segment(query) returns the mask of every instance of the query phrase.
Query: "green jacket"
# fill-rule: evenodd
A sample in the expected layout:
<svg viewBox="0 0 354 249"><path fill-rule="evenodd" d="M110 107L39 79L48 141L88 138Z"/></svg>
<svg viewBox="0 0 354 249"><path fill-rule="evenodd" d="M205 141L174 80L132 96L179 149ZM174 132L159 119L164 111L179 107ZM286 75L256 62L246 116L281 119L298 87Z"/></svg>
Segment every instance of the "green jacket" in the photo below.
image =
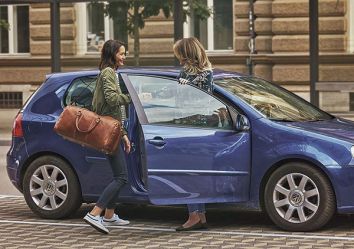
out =
<svg viewBox="0 0 354 249"><path fill-rule="evenodd" d="M131 100L130 96L126 94L123 94L118 84L118 81L115 70L109 67L105 67L100 73L96 81L96 86L93 97L92 104L93 111L100 115L109 116L114 118L120 120L122 119L121 106L129 104ZM122 135L126 135L127 131L123 128Z"/></svg>

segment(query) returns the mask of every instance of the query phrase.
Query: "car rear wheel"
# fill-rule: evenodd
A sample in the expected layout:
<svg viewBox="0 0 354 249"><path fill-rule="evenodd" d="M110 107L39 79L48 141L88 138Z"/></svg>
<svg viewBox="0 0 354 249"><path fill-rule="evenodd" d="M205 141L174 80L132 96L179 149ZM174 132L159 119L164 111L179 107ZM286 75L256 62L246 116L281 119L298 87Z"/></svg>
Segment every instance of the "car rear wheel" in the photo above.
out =
<svg viewBox="0 0 354 249"><path fill-rule="evenodd" d="M79 208L82 202L80 185L75 174L70 166L63 160L54 156L43 156L33 161L26 170L23 182L23 191L26 202L33 212L44 218L55 219L62 218L71 215Z"/></svg>
<svg viewBox="0 0 354 249"><path fill-rule="evenodd" d="M335 196L331 186L328 180L323 173L309 165L302 163L287 163L272 173L266 185L264 197L265 208L268 215L273 222L282 229L290 231L310 231L318 229L325 225L332 217L336 209L336 205Z"/></svg>

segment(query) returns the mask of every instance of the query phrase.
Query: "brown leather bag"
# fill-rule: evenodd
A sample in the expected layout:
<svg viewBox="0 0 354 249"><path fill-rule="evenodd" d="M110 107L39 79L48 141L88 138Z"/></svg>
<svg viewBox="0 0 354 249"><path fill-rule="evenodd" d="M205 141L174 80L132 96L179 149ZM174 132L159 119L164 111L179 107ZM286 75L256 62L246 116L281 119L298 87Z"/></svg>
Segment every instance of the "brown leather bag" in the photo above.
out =
<svg viewBox="0 0 354 249"><path fill-rule="evenodd" d="M83 108L69 105L70 106L65 107L58 119L53 130L63 137L68 140L103 152L107 154L112 154L117 150L121 137L121 122L109 116L101 116L93 112Z"/></svg>

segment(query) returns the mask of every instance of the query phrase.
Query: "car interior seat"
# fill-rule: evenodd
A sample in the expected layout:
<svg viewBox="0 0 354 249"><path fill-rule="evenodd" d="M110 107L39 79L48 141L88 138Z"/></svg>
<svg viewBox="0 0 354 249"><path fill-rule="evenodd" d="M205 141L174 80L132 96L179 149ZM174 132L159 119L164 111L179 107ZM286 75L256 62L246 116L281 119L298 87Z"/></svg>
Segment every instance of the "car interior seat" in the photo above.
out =
<svg viewBox="0 0 354 249"><path fill-rule="evenodd" d="M93 94L90 89L89 89L86 87L77 87L72 93L70 99L71 99L71 103L77 106L83 107L88 109L91 110L92 104Z"/></svg>

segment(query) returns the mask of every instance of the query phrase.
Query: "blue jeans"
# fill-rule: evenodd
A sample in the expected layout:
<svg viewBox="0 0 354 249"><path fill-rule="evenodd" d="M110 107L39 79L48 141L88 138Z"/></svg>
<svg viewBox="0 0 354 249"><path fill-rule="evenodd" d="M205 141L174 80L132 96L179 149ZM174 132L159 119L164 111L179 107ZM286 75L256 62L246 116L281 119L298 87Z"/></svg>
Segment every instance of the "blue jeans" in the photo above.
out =
<svg viewBox="0 0 354 249"><path fill-rule="evenodd" d="M206 212L205 208L205 204L203 203L199 203L197 204L187 204L189 214L190 213L196 212L200 213L204 213Z"/></svg>
<svg viewBox="0 0 354 249"><path fill-rule="evenodd" d="M127 175L127 169L126 165L124 152L121 146L119 144L118 150L115 154L107 156L113 173L113 179L111 182L104 190L96 204L99 207L103 209L107 208L108 209L114 209L119 196L119 192L123 185L124 185L128 182Z"/></svg>

